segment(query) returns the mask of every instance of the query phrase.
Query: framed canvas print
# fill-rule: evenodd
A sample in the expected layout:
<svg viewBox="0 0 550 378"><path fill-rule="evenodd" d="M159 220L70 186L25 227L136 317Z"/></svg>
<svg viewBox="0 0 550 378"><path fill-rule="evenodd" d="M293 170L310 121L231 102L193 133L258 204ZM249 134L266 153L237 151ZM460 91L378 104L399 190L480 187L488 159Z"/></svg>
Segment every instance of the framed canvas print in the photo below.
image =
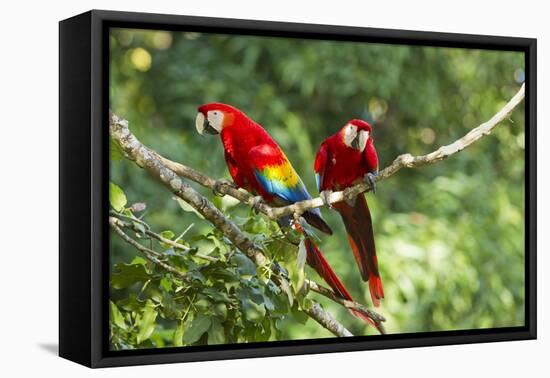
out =
<svg viewBox="0 0 550 378"><path fill-rule="evenodd" d="M532 39L101 11L92 11L60 22L60 356L93 367L97 367L529 339L536 338L535 158L536 40Z"/></svg>

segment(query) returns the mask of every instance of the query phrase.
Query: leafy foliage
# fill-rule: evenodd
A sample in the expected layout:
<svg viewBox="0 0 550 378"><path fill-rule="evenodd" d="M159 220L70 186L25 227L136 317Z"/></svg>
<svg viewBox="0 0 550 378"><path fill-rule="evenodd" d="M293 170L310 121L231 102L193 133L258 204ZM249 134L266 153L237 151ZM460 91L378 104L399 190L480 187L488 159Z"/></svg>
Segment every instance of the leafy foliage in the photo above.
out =
<svg viewBox="0 0 550 378"><path fill-rule="evenodd" d="M131 236L142 240L145 245L160 252L162 260L184 273L188 281L174 275L138 256L133 258L130 263L119 262L113 265L110 281L111 295L110 308L111 330L110 339L112 347L117 350L132 348L232 343L275 340L281 338L281 321L290 317L304 324L308 319L300 312L303 305L308 305L302 290L304 278L303 263L298 263L297 235L288 229L285 236L275 224L256 217L233 219L248 233L254 236L256 242L264 247L279 272L278 278L288 279L283 291L272 279L273 271L258 269L248 257L228 244L223 235L215 229L203 235L197 235L187 239L183 233L178 238L172 230L161 231L160 235L185 247L198 244L203 253L199 253L199 248L190 248L183 252L170 244L151 240L145 232L147 225L128 208L122 208L118 214L124 219L133 221L134 226L140 224L142 231L133 232ZM123 192L118 186L117 193L123 196Z"/></svg>
<svg viewBox="0 0 550 378"><path fill-rule="evenodd" d="M423 154L464 135L468 130L491 117L518 88L524 77L524 61L522 53L484 50L251 37L178 32L114 29L111 35L110 108L129 120L133 130L143 143L173 160L181 161L213 177L228 177L220 142L212 137L199 138L193 126L197 105L213 101L230 102L261 123L280 144L309 189L314 194L313 157L320 142L352 118L364 118L374 126L374 138L383 168L401 153ZM405 170L379 185L376 195L367 194L373 216L380 267L386 296L381 311L388 319L387 332L410 332L523 325L524 319L524 184L525 143L524 112L521 105L494 133L446 161L424 168ZM170 231L167 236L192 248L186 254L155 243L155 247L194 278L190 286L145 263L135 269L135 250L113 236L111 244L112 279L125 269L136 278L133 285L112 289L111 300L122 316L112 313L113 347L121 348L186 345L184 337L196 317L207 316L211 323L193 345L223 340L227 342L328 337L328 332L311 321L305 324L301 308L308 301L294 296L304 272L298 269L297 241L290 235L282 237L276 226L228 197L218 198L205 188L196 188L241 225L256 242L269 247L271 259L281 265L290 279L287 292L271 292L270 271L253 273L240 251L233 251L223 236L213 231L210 224L168 196L156 182L124 159L116 148L111 148L111 180L123 187L129 200L148 202L145 218L153 229ZM333 211L321 210L336 234L319 242L324 254L358 302L370 303L367 287L359 276L340 219ZM367 334L371 331L339 305L314 297L355 334ZM137 345L138 317L142 320L148 299L158 313L152 335ZM210 297L203 289L226 294L233 305ZM237 276L229 289L210 277L225 281L224 274ZM217 304L224 303L228 316L213 314ZM202 253L221 259L216 264L197 257ZM165 296L177 299L169 302L158 301ZM317 278L307 267L304 275ZM196 321L200 328L206 328L206 321ZM175 236L192 226L182 238ZM243 295L256 300L242 302Z"/></svg>

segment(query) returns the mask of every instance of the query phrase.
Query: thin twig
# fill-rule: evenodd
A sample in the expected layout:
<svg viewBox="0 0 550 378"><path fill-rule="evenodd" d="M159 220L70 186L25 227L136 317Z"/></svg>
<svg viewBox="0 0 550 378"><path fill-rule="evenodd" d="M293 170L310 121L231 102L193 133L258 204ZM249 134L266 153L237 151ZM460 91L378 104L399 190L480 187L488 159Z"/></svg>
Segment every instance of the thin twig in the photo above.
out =
<svg viewBox="0 0 550 378"><path fill-rule="evenodd" d="M191 248L190 248L165 237L150 230L149 226L143 221L139 224L145 224L145 234L150 237L160 242L171 246L172 248L187 252L191 251ZM138 233L144 232L141 230L131 222L125 222L119 219L118 225L121 227L131 229ZM218 261L217 258L199 253L194 253L193 256L198 257L202 259L214 262ZM111 213L111 215L117 217L121 215L117 213ZM126 218L130 217L124 216Z"/></svg>
<svg viewBox="0 0 550 378"><path fill-rule="evenodd" d="M113 217L109 217L109 223L111 228L119 237L142 253L146 259L154 264L159 266L171 273L172 273L180 278L185 281L189 281L189 279L184 273L169 265L159 259L160 254L157 252L145 247L130 237L121 229L120 224L121 221L118 219Z"/></svg>

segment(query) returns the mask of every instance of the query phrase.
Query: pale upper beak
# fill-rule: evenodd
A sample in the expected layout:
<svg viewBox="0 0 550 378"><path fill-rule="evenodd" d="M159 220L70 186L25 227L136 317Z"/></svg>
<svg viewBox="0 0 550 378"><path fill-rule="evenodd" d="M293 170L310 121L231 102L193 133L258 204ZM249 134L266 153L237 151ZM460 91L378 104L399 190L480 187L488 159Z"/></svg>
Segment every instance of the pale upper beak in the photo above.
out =
<svg viewBox="0 0 550 378"><path fill-rule="evenodd" d="M368 140L369 134L369 132L365 130L362 130L358 132L358 133L351 143L351 147L357 150L362 152L365 148Z"/></svg>
<svg viewBox="0 0 550 378"><path fill-rule="evenodd" d="M199 112L197 115L196 120L196 128L198 133L202 135L205 133L208 134L215 135L219 133L210 123L203 113Z"/></svg>

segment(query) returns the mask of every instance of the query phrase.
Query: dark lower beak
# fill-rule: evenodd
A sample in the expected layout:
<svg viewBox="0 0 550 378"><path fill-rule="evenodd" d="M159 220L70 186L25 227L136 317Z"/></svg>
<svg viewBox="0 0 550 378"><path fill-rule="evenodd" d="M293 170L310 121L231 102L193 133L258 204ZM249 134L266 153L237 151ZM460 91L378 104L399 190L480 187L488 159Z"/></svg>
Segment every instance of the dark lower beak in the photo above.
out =
<svg viewBox="0 0 550 378"><path fill-rule="evenodd" d="M204 132L208 134L215 135L219 133L210 123L208 120L209 119L205 119L203 124L203 128Z"/></svg>
<svg viewBox="0 0 550 378"><path fill-rule="evenodd" d="M357 137L355 137L351 143L351 147L355 149L359 150L360 146L359 145L359 138Z"/></svg>

